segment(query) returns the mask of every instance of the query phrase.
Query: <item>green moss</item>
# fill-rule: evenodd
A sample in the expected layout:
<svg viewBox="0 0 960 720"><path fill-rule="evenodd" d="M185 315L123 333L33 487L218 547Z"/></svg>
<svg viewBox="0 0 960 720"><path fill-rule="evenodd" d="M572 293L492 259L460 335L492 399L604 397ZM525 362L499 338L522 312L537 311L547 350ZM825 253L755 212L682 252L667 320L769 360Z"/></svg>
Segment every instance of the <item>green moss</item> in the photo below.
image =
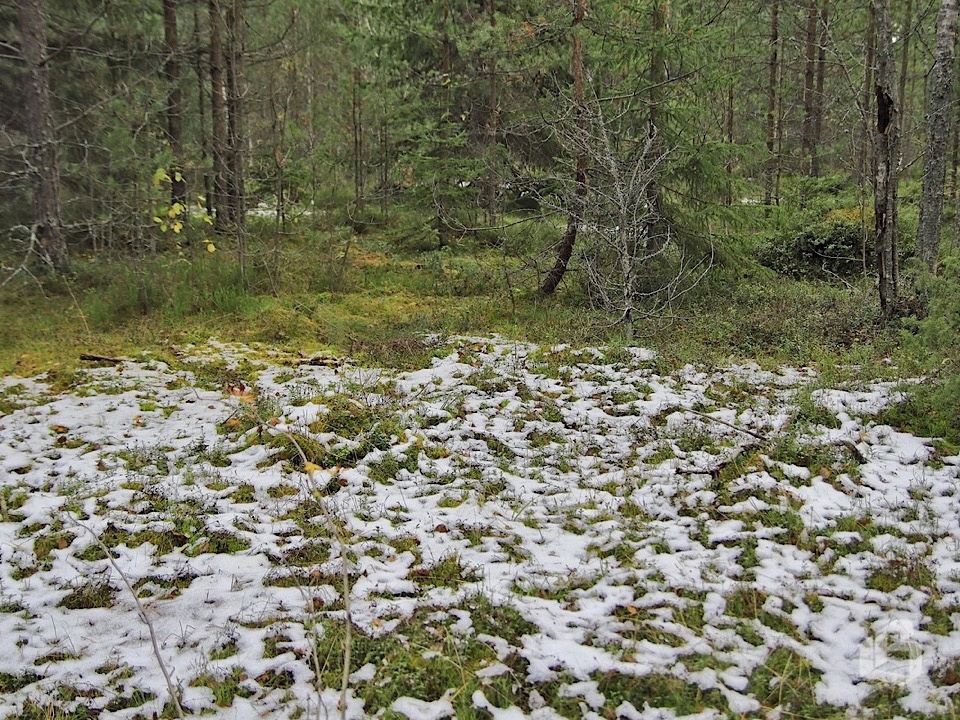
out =
<svg viewBox="0 0 960 720"><path fill-rule="evenodd" d="M845 718L845 710L841 707L819 704L816 699L815 688L820 678L821 673L813 668L808 661L790 649L780 647L772 651L765 661L754 671L749 680L748 690L761 704L764 711L769 711L778 706L784 711L796 716L811 718Z"/></svg>
<svg viewBox="0 0 960 720"><path fill-rule="evenodd" d="M74 588L72 592L58 602L57 606L73 610L105 607L109 607L113 605L117 589L107 582L99 581L87 581Z"/></svg>

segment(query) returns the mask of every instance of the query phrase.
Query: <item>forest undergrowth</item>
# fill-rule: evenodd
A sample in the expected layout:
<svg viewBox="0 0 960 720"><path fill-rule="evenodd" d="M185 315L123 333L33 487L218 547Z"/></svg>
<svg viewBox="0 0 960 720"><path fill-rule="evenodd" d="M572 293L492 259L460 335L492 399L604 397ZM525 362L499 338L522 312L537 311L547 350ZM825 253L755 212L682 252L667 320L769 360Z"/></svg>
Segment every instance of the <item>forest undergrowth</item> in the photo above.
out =
<svg viewBox="0 0 960 720"><path fill-rule="evenodd" d="M574 272L556 296L539 296L530 259L473 241L435 250L402 250L387 238L327 232L298 238L271 267L267 240L240 266L229 253L199 245L148 257L77 259L70 278L29 280L2 288L0 427L5 427L0 522L4 532L0 614L20 665L0 668L5 717L31 718L237 713L295 718L324 712L389 718L642 717L647 710L678 715L846 717L844 704L877 717L950 717L958 666L948 641L956 631L958 562L949 547L959 437L950 420L950 307L897 327L881 322L870 281L829 282L722 267L667 312L635 320L631 338L591 305ZM907 664L859 677L839 660L904 631ZM113 654L68 630L107 613L127 620ZM173 675L167 687L135 637L143 634L139 611L162 628L157 654ZM924 678L906 689L897 682L920 659ZM65 629L52 635L39 628L45 612ZM211 593L231 600L217 611L205 609ZM943 343L931 376L930 336Z"/></svg>

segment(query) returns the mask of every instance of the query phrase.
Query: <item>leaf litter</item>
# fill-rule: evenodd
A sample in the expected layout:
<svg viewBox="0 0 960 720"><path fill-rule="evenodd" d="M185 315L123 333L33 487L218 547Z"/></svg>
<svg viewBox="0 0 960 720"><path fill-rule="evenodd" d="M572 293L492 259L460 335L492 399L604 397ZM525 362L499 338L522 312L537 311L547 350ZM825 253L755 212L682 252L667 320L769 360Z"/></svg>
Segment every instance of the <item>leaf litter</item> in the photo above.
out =
<svg viewBox="0 0 960 720"><path fill-rule="evenodd" d="M960 669L960 457L941 457L932 443L876 422L876 413L901 397L894 383L862 381L823 388L814 370L736 365L710 372L693 366L658 372L655 354L641 349L542 347L490 338L459 337L440 342L430 367L404 372L322 363L216 342L181 349L180 362L133 361L57 379L3 380L3 390L17 399L0 423L0 717L26 717L31 708L53 708L80 716L145 717L162 712L170 696L124 573L156 631L161 655L187 713L242 718L338 714L345 608L340 580L346 562L354 633L347 713L349 717L635 718L812 715L823 718L859 714L889 696L888 714L949 715Z"/></svg>

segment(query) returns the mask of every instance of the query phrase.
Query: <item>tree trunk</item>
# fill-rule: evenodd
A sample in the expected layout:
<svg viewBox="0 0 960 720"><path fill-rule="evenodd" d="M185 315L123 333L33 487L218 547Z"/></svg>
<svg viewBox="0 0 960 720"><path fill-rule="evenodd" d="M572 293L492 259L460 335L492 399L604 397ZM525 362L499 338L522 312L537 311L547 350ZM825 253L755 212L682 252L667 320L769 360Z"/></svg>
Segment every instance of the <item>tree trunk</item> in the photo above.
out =
<svg viewBox="0 0 960 720"><path fill-rule="evenodd" d="M869 259L874 251L870 248L871 232L869 227L866 206L867 187L871 182L867 176L871 161L870 150L872 146L871 117L872 98L874 94L873 77L877 36L875 7L872 2L868 4L869 19L865 41L866 59L864 70L864 80L860 98L858 102L860 106L860 131L858 161L858 175L862 231L861 258L864 277L869 275Z"/></svg>
<svg viewBox="0 0 960 720"><path fill-rule="evenodd" d="M587 174L587 158L583 151L577 151L574 190L570 203L566 228L561 240L556 261L542 282L540 289L541 294L551 294L555 291L565 274L576 242L584 199L586 194ZM571 69L573 77L573 90L578 129L582 135L585 128L585 116L584 65L581 30L586 11L586 0L574 0L571 31L572 41L572 52Z"/></svg>
<svg viewBox="0 0 960 720"><path fill-rule="evenodd" d="M960 131L958 123L954 121L952 133L951 162L951 180L950 184L951 192L951 199L955 201L958 196L958 167L960 167ZM956 112L960 113L960 93L956 88L954 91L955 105L957 108Z"/></svg>
<svg viewBox="0 0 960 720"><path fill-rule="evenodd" d="M817 0L808 0L807 11L807 19L805 35L805 51L803 101L803 116L801 128L801 169L804 174L811 174L812 170L811 163L812 157L815 152L813 136L815 105L816 48L818 9Z"/></svg>
<svg viewBox="0 0 960 720"><path fill-rule="evenodd" d="M878 283L881 308L887 317L893 317L898 311L899 279L897 231L898 185L900 166L900 112L895 83L895 69L889 6L889 0L874 0L877 29L877 60L875 92L877 105L877 122L874 137L875 196L874 200L876 253L878 266Z"/></svg>
<svg viewBox="0 0 960 720"><path fill-rule="evenodd" d="M205 89L206 85L206 77L204 69L204 44L201 40L200 25L200 19L198 5L194 3L193 10L193 27L194 67L197 83L197 100L201 166L205 168L207 159L210 155L206 114L207 100ZM204 203L207 216L211 218L214 214L213 184L210 172L204 169L203 174Z"/></svg>
<svg viewBox="0 0 960 720"><path fill-rule="evenodd" d="M47 64L46 17L44 0L22 0L19 4L19 17L22 56L25 64L24 91L26 111L27 157L33 189L33 224L42 257L57 273L69 272L69 257L62 231L59 166L50 98L49 69Z"/></svg>
<svg viewBox="0 0 960 720"><path fill-rule="evenodd" d="M497 168L497 136L500 110L498 99L497 76L497 54L494 50L490 55L488 71L488 84L487 93L489 106L486 127L488 163L484 202L487 215L487 225L491 227L495 226L497 222L497 206L496 202L498 177ZM496 27L496 0L487 0L488 20L492 32Z"/></svg>
<svg viewBox="0 0 960 720"><path fill-rule="evenodd" d="M934 271L938 259L942 218L947 149L950 133L953 109L950 104L954 93L954 50L957 31L958 9L957 0L941 0L937 21L935 58L932 70L926 116L926 139L923 168L923 185L917 234L917 246L919 257Z"/></svg>
<svg viewBox="0 0 960 720"><path fill-rule="evenodd" d="M729 146L731 151L734 141L734 84L730 83L727 89L727 101L725 111L725 141ZM732 151L725 164L726 179L725 196L725 203L728 208L733 204L733 169L734 165Z"/></svg>
<svg viewBox="0 0 960 720"><path fill-rule="evenodd" d="M908 117L911 113L908 104L907 82L909 66L911 42L910 42L913 31L913 0L906 0L905 12L902 28L899 34L902 38L902 48L899 80L898 85L898 96L901 107L900 120L901 132L908 127ZM910 132L902 133L902 154L909 158Z"/></svg>
<svg viewBox="0 0 960 720"><path fill-rule="evenodd" d="M245 225L245 200L244 146L246 141L244 126L244 101L245 91L243 69L244 41L243 34L243 0L233 0L226 13L227 23L227 51L225 55L226 69L226 96L228 131L228 161L227 166L231 222L241 231Z"/></svg>
<svg viewBox="0 0 960 720"><path fill-rule="evenodd" d="M171 179L171 205L178 204L186 206L186 184L182 176L183 164L182 120L182 94L180 86L179 52L177 18L177 0L163 0L164 36L164 49L165 55L164 74L168 89L168 95L166 111L167 121L167 137L172 157L172 161L168 173Z"/></svg>
<svg viewBox="0 0 960 720"><path fill-rule="evenodd" d="M232 0L226 15L227 44L226 61L226 96L228 139L227 170L227 182L230 225L236 235L239 268L242 282L246 283L246 260L247 256L245 176L244 169L244 149L245 141L243 100L245 93L243 74L243 55L244 51L243 28L243 0Z"/></svg>
<svg viewBox="0 0 960 720"><path fill-rule="evenodd" d="M353 144L354 205L359 220L364 208L365 185L363 156L364 152L363 112L361 92L362 82L361 68L357 66L353 70L352 83L351 123Z"/></svg>
<svg viewBox="0 0 960 720"><path fill-rule="evenodd" d="M452 104L451 95L453 60L453 46L449 26L451 20L450 1L444 3L442 18L441 57L441 70L443 81L439 125L440 144L438 157L443 164L449 154L449 147ZM435 205L438 242L441 249L450 243L451 229L447 203L448 180L442 177L435 181L440 186L435 188Z"/></svg>
<svg viewBox="0 0 960 720"><path fill-rule="evenodd" d="M211 152L213 160L213 192L215 216L215 229L217 233L224 233L230 224L230 210L227 160L228 150L228 133L227 129L223 45L223 18L219 0L209 0L208 4L210 25L209 32L209 59L211 90Z"/></svg>
<svg viewBox="0 0 960 720"><path fill-rule="evenodd" d="M652 48L649 80L650 90L648 98L649 110L648 138L651 143L650 153L654 158L663 155L664 145L661 129L661 107L664 97L664 87L667 81L667 71L666 58L663 45L667 26L667 19L670 8L668 0L658 0L653 5L651 20L651 27L654 38ZM650 178L645 191L646 245L650 255L658 253L663 249L665 233L663 229L660 190L655 178Z"/></svg>
<svg viewBox="0 0 960 720"><path fill-rule="evenodd" d="M811 151L811 176L820 177L820 165L819 146L821 142L825 94L824 93L826 66L826 49L828 37L828 8L829 0L823 0L823 4L820 10L820 29L817 53L816 80L816 87L813 105L814 112Z"/></svg>
<svg viewBox="0 0 960 720"><path fill-rule="evenodd" d="M777 143L776 133L777 125L776 119L779 78L779 63L778 59L779 43L779 0L772 0L770 24L770 51L768 73L767 109L766 118L766 137L767 157L764 176L764 204L769 207L773 202L774 173L777 161L775 154Z"/></svg>

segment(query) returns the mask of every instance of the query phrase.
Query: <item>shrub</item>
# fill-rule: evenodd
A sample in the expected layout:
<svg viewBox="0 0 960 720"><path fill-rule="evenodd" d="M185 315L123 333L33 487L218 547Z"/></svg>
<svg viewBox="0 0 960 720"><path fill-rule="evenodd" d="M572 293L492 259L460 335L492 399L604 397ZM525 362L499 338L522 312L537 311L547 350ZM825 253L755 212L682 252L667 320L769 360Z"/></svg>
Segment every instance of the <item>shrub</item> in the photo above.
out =
<svg viewBox="0 0 960 720"><path fill-rule="evenodd" d="M943 438L955 446L960 444L960 347L957 343L960 331L960 256L953 255L944 258L941 272L937 277L922 271L916 272L916 288L926 311L924 317L906 322L909 330L904 339L905 348L914 360L919 361L928 375L924 382L908 388L908 400L886 412L885 420L925 436Z"/></svg>
<svg viewBox="0 0 960 720"><path fill-rule="evenodd" d="M873 251L864 245L864 231L859 219L852 220L842 216L835 216L798 233L787 231L763 239L757 250L757 259L763 265L781 274L800 279L822 278L826 276L845 278L854 277L873 266Z"/></svg>

